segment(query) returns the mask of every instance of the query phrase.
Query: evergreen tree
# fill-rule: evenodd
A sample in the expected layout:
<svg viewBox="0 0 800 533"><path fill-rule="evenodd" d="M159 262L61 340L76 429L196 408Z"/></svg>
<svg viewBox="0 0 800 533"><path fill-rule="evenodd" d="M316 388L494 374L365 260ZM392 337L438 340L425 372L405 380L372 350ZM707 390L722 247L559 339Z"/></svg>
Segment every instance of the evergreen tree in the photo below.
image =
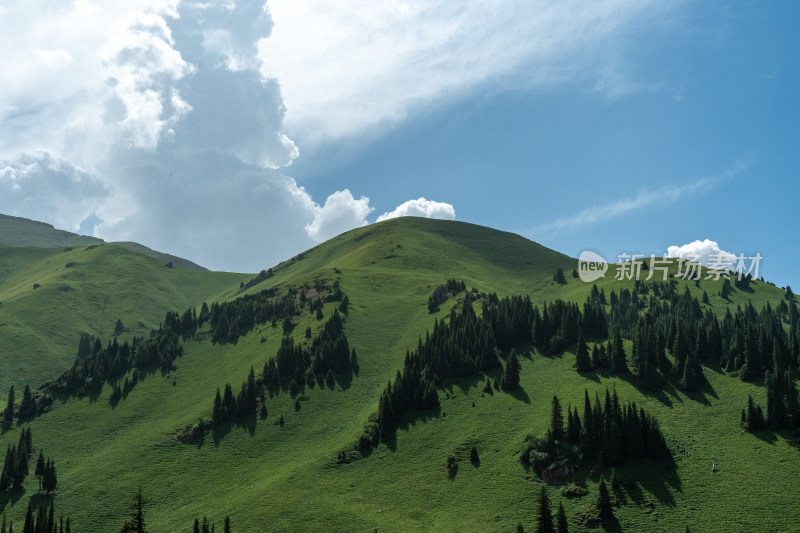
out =
<svg viewBox="0 0 800 533"><path fill-rule="evenodd" d="M45 463L43 455L40 449L40 454L39 454L35 468L35 475L39 482L39 490L42 491L42 485L43 477L45 473Z"/></svg>
<svg viewBox="0 0 800 533"><path fill-rule="evenodd" d="M584 337L583 330L579 328L578 336L576 354L576 368L578 372L590 371L592 367L588 351Z"/></svg>
<svg viewBox="0 0 800 533"><path fill-rule="evenodd" d="M618 329L615 329L612 347L612 353L613 351L612 360L614 374L624 373L628 371L626 359L626 356L622 339Z"/></svg>
<svg viewBox="0 0 800 533"><path fill-rule="evenodd" d="M546 492L546 489L543 485L540 492L538 511L538 515L536 533L555 533L556 531L550 507L549 499Z"/></svg>
<svg viewBox="0 0 800 533"><path fill-rule="evenodd" d="M554 395L552 400L551 417L551 432L553 439L559 441L563 440L565 435L564 428L564 419L561 405L556 395Z"/></svg>
<svg viewBox="0 0 800 533"><path fill-rule="evenodd" d="M146 533L146 526L144 516L144 507L146 500L143 495L141 487L140 486L135 495L133 496L130 507L129 519L124 523L121 529L121 533Z"/></svg>

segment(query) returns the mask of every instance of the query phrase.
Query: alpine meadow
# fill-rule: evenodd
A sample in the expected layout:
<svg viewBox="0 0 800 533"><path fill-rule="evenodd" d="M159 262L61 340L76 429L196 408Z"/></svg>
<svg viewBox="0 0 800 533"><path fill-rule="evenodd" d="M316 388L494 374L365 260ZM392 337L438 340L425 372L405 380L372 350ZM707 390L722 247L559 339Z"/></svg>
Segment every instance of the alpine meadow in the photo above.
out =
<svg viewBox="0 0 800 533"><path fill-rule="evenodd" d="M0 533L377 533L800 532L800 310L797 225L800 125L800 2L644 0L160 0L30 0L0 4L0 453Z"/></svg>
<svg viewBox="0 0 800 533"><path fill-rule="evenodd" d="M536 530L542 489L555 515L560 503L572 532L598 524L609 530L791 530L800 413L794 379L798 364L797 309L793 295L766 282L683 281L672 260L666 282L606 279L586 284L572 274L578 262L516 235L460 222L399 218L350 231L256 275L221 275L172 266L112 244L49 248L6 247L2 289L3 377L16 390L16 405L4 412L3 441L19 454L26 431L33 435L29 471L40 452L54 462L58 485L47 491L31 474L8 484L2 496L6 519L22 526L28 507L54 506L56 522L63 514L77 531L112 531L122 526L133 495L141 488L147 527L154 531L189 531L196 519L242 531L342 530L486 530L491 531ZM32 331L52 372L22 365L8 354L34 355L21 331ZM113 272L102 293L138 305L109 308L75 272L96 281ZM745 412L750 396L764 414L763 425L754 428ZM114 332L114 319L98 331L89 328L97 314L132 324ZM24 313L39 297L53 314ZM604 489L611 509L603 521L597 498Z"/></svg>

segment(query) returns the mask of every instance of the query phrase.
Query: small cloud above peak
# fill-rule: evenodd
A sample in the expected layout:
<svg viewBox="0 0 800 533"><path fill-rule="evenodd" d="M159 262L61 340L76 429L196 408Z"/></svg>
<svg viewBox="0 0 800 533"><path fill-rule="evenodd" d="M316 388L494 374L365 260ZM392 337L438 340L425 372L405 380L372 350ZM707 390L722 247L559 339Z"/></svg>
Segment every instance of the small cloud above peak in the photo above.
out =
<svg viewBox="0 0 800 533"><path fill-rule="evenodd" d="M412 216L448 220L454 220L456 216L453 205L447 203L428 200L421 196L420 198L406 201L395 208L393 211L384 213L377 218L376 222L380 222L388 219L406 216Z"/></svg>

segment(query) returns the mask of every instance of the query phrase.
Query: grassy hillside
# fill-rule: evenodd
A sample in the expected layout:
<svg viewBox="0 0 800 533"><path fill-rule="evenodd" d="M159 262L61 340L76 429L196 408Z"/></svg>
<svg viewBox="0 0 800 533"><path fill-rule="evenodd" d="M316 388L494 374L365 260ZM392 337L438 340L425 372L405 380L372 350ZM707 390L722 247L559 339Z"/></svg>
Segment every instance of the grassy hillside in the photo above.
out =
<svg viewBox="0 0 800 533"><path fill-rule="evenodd" d="M420 219L395 219L348 232L274 268L273 275L248 290L251 294L275 285L283 289L320 279L338 281L352 303L345 327L350 344L358 351L360 371L351 381L304 391L295 399L286 393L267 399L268 418L253 417L218 427L201 442L182 445L175 435L210 414L215 390L230 381L236 391L252 365L258 371L277 350L282 336L280 325L262 324L233 344L211 344L207 328L186 344L173 373L148 375L124 400L112 408L107 384L99 396L58 400L50 412L4 431L0 446L16 442L23 427L32 427L34 443L55 459L58 469L57 510L70 512L78 531L118 531L130 496L140 485L149 499L146 514L152 531L190 531L194 517L209 516L220 528L223 517L230 514L235 531L513 531L519 521L531 530L540 484L521 468L518 455L526 434L542 435L549 421L551 397L556 393L564 404L581 405L584 387L592 395L614 385L623 401L634 400L658 418L676 461L673 466L643 460L616 468L626 482L626 501L608 529L638 531L701 531L742 530L775 531L792 529L800 504L794 485L800 471L797 451L783 436L740 434L739 413L750 393L763 404L764 388L728 376L715 367L704 370L709 384L698 392L685 394L673 383L657 394L638 391L629 376L576 374L572 352L548 358L536 353L522 361L521 392L483 394L484 377L456 380L439 392L440 408L407 414L393 443L381 445L365 458L339 465L336 452L350 447L362 432L388 380L402 367L404 355L456 302L448 300L436 314L429 314L426 303L434 287L454 277L468 286L505 295L528 294L538 303L560 297L582 303L592 287L568 276L566 286L552 282L556 267L571 273L575 261L518 236L468 224ZM110 254L93 260L113 273L120 260L105 246L89 251L60 252L20 249L17 260L30 262L24 277L0 278L1 314L12 304L21 306L0 322L24 315L22 303L34 293L58 297L58 286L95 282L63 269L67 261L80 262L81 254ZM96 296L109 298L106 310L92 318L110 328L124 307L168 289L185 271L162 269L158 281L142 285L126 280L127 293L118 297L101 283ZM709 293L709 307L719 313L746 303L777 305L784 292L763 282L752 285L749 292L735 290L728 301L718 296L720 284L704 281L692 294ZM23 491L1 496L0 505L16 521L23 519L28 500L36 494L36 479L30 476ZM575 521L580 512L593 506L597 483L589 480L589 496L564 501L573 531L584 530ZM316 331L324 323L305 311L292 332L299 343L307 326ZM219 279L219 299L235 297L240 278ZM608 279L597 284L606 291L634 284ZM454 474L444 467L448 453L457 455L460 467ZM473 445L480 451L480 466L471 466L466 456ZM41 293L30 288L39 278L55 292ZM548 487L552 501L559 501L559 486ZM43 302L28 303L29 318ZM328 303L323 310L327 319L336 304ZM275 423L283 414L285 426Z"/></svg>
<svg viewBox="0 0 800 533"><path fill-rule="evenodd" d="M55 228L49 224L28 219L0 214L0 245L20 247L28 246L46 248L60 248L86 246L104 244L103 240L95 237L80 235ZM116 242L118 246L134 251L161 261L165 263L172 262L174 266L190 269L202 270L206 269L186 259L156 251L135 242Z"/></svg>
<svg viewBox="0 0 800 533"><path fill-rule="evenodd" d="M54 247L85 246L103 243L101 239L88 236L84 236L69 232L55 229L52 225L19 217L0 214L0 244L11 246L31 246L49 248Z"/></svg>
<svg viewBox="0 0 800 533"><path fill-rule="evenodd" d="M125 330L121 336L146 335L162 321L166 311L200 305L204 300L216 298L218 293L237 286L240 281L251 276L240 274L214 273L177 267L169 268L162 261L113 245L96 245L59 248L12 247L0 245L0 368L0 394L4 397L11 383L21 384L25 382L37 384L68 367L75 358L79 333L84 332L107 340L113 333L117 319L122 320Z"/></svg>

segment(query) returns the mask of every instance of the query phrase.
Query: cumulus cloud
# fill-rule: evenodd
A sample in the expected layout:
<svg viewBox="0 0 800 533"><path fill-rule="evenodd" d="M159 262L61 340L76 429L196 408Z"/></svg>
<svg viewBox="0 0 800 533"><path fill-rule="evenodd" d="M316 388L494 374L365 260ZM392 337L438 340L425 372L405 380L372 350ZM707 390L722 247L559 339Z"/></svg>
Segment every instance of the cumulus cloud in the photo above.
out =
<svg viewBox="0 0 800 533"><path fill-rule="evenodd" d="M4 4L0 10L0 58L5 80L0 86L0 211L40 219L74 231L86 219L98 221L94 234L109 240L128 239L183 256L212 268L257 271L337 233L368 223L369 199L339 189L320 204L284 172L301 153L294 139L349 139L373 127L398 121L420 107L488 87L508 87L510 80L532 87L598 74L589 68L601 47L661 10L655 2L634 0L548 2L513 0L479 0L458 6L444 0L421 3L364 0L291 2L280 0L271 2L179 0L74 0L32 0ZM378 219L408 215L454 219L452 205L419 199L407 202Z"/></svg>
<svg viewBox="0 0 800 533"><path fill-rule="evenodd" d="M0 17L29 23L28 31L19 31L22 44L11 44L9 32L0 36L0 56L14 81L0 86L0 119L7 135L0 137L0 211L43 220L74 231L89 216L98 221L93 233L108 240L135 240L152 247L187 257L212 268L257 271L314 244L305 229L324 210L314 235L325 235L324 219L343 228L345 223L317 205L295 180L271 169L288 166L300 152L283 130L285 108L278 80L260 74L256 42L270 33L273 24L265 6L242 1L209 4L133 0L127 3L78 1L68 6L52 0L32 0L37 17L12 5ZM8 51L23 48L34 51L38 61L23 60Z"/></svg>
<svg viewBox="0 0 800 533"><path fill-rule="evenodd" d="M451 204L447 203L432 201L421 197L414 200L409 200L396 207L393 211L384 213L377 218L376 222L380 222L388 219L406 216L411 216L449 220L455 220L455 209Z"/></svg>
<svg viewBox="0 0 800 533"><path fill-rule="evenodd" d="M316 242L321 242L351 229L369 224L366 218L373 209L369 205L369 198L363 196L357 200L352 196L350 191L346 189L334 193L329 196L322 207L314 206L314 218L305 228L307 235Z"/></svg>
<svg viewBox="0 0 800 533"><path fill-rule="evenodd" d="M735 264L736 255L721 249L716 241L705 239L703 240L696 240L690 243L679 246L669 246L667 252L668 257L677 258L683 258L708 266L715 264Z"/></svg>
<svg viewBox="0 0 800 533"><path fill-rule="evenodd" d="M44 150L20 154L9 160L0 160L0 213L24 216L51 222L58 227L74 231L78 229L82 220L91 214L97 204L107 197L108 191L104 183L68 161L51 152Z"/></svg>

